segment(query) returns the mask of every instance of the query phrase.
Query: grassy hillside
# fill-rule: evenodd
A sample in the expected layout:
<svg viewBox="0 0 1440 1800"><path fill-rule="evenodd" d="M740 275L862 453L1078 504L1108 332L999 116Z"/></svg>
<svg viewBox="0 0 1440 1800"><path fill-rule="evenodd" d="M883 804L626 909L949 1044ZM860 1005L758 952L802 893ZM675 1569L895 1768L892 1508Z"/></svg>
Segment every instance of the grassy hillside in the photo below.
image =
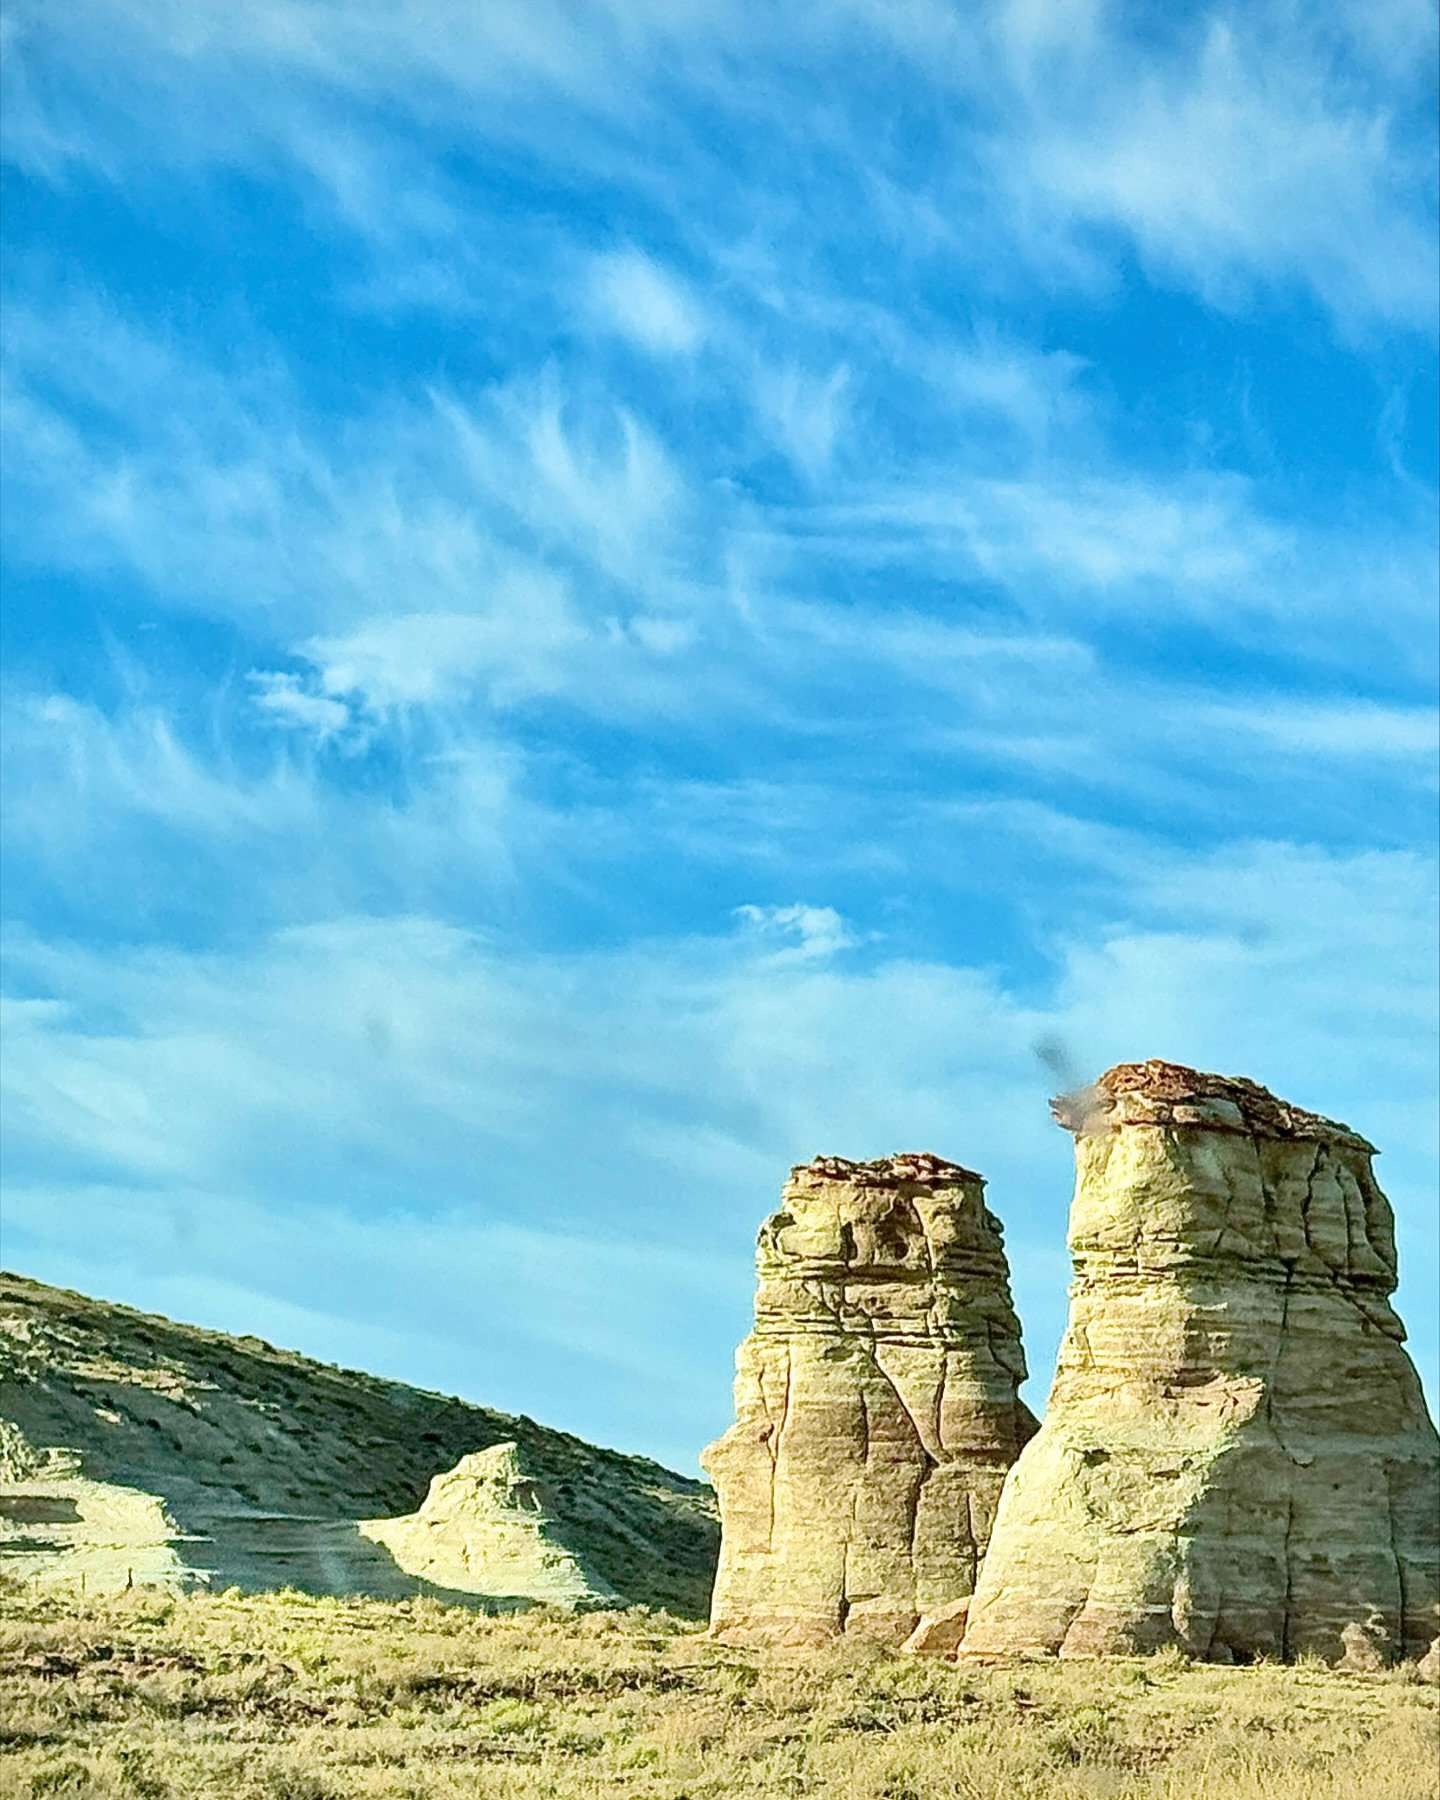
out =
<svg viewBox="0 0 1440 1800"><path fill-rule="evenodd" d="M1436 1792L1436 1695L1405 1670L1349 1677L1318 1667L1192 1667L1170 1653L1150 1660L967 1667L859 1654L853 1645L790 1657L721 1648L668 1616L635 1612L491 1617L435 1603L324 1600L295 1595L169 1597L138 1592L77 1608L54 1597L0 1595L0 1744L4 1795L110 1800L644 1800L1263 1800L1428 1800Z"/></svg>
<svg viewBox="0 0 1440 1800"><path fill-rule="evenodd" d="M0 1539L0 1567L42 1554L47 1525L63 1536L67 1509L101 1519L99 1535L134 1533L132 1493L155 1497L176 1529L167 1553L212 1572L217 1583L259 1588L291 1584L314 1592L414 1593L376 1546L361 1542L352 1521L409 1512L421 1501L431 1478L470 1452L513 1439L545 1482L559 1530L629 1599L700 1617L706 1609L718 1538L710 1489L644 1459L604 1450L535 1422L304 1358L249 1337L231 1338L3 1273L0 1278L0 1476L0 1518L12 1521L11 1535Z"/></svg>

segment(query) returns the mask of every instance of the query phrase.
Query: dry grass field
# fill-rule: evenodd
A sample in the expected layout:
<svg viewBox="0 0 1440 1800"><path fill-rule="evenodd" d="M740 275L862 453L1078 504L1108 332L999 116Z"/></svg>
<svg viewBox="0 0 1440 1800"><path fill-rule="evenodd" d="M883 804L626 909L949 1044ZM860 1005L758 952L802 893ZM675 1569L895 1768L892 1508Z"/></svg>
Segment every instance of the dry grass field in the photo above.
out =
<svg viewBox="0 0 1440 1800"><path fill-rule="evenodd" d="M153 1800L489 1800L683 1800L841 1796L848 1800L1200 1800L1429 1800L1437 1791L1437 1695L1406 1670L1344 1677L1317 1667L1201 1668L1169 1656L1118 1663L958 1667L844 1650L789 1656L746 1653L711 1645L692 1624L647 1612L489 1617L429 1600L371 1601L272 1595L171 1596L141 1590L91 1604L0 1594L0 1792L7 1796Z"/></svg>

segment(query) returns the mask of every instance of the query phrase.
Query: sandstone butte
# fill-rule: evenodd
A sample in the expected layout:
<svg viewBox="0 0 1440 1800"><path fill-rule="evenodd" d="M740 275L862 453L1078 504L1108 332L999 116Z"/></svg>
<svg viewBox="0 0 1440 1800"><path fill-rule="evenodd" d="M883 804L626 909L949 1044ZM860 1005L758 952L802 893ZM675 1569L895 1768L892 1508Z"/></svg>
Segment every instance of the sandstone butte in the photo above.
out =
<svg viewBox="0 0 1440 1800"><path fill-rule="evenodd" d="M736 1422L701 1458L716 1485L722 1516L722 1546L712 1608L712 1631L723 1641L817 1642L844 1632L899 1645L918 1627L944 1633L959 1601L971 1593L1007 1471L1036 1424L1017 1394L1026 1373L998 1219L985 1207L982 1177L930 1154L908 1154L866 1163L825 1156L792 1170L780 1206L758 1233L756 1325L737 1353Z"/></svg>
<svg viewBox="0 0 1440 1800"><path fill-rule="evenodd" d="M361 1521L359 1535L386 1548L399 1568L441 1591L485 1595L492 1605L545 1603L567 1609L597 1604L624 1605L624 1601L566 1529L562 1508L532 1459L515 1442L503 1442L465 1456L453 1468L434 1477L418 1510L406 1516Z"/></svg>
<svg viewBox="0 0 1440 1800"><path fill-rule="evenodd" d="M1440 1553L1440 1449L1390 1296L1397 1281L1392 1209L1371 1174L1372 1146L1348 1127L1281 1101L1256 1084L1154 1061L1114 1067L1089 1090L1053 1103L1057 1119L1075 1135L1078 1173L1068 1236L1074 1264L1069 1321L1044 1422L1010 1475L971 1609L961 1654L1057 1652L1068 1657L1131 1653L1174 1643L1199 1658L1236 1662L1313 1654L1360 1669L1426 1653L1435 1633Z"/></svg>

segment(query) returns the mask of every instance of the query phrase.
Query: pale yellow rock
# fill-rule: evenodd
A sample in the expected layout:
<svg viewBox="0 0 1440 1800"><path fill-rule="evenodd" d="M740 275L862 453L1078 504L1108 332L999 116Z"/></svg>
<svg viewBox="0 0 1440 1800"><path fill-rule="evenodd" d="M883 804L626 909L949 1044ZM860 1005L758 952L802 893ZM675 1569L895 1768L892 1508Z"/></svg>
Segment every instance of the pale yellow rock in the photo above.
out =
<svg viewBox="0 0 1440 1800"><path fill-rule="evenodd" d="M1342 1653L1339 1662L1340 1667L1349 1671L1367 1673L1376 1672L1386 1667L1394 1660L1393 1645L1384 1626L1367 1626L1353 1620L1345 1625L1340 1634Z"/></svg>
<svg viewBox="0 0 1440 1800"><path fill-rule="evenodd" d="M998 1220L986 1209L981 1177L936 1157L918 1154L865 1163L825 1157L792 1170L780 1207L758 1234L756 1326L737 1354L736 1423L701 1459L717 1488L722 1518L722 1547L712 1606L712 1630L726 1641L816 1642L844 1631L899 1646L922 1618L971 1592L1006 1472L1035 1423L1017 1395L1025 1370Z"/></svg>
<svg viewBox="0 0 1440 1800"><path fill-rule="evenodd" d="M1350 1129L1283 1103L1258 1086L1157 1062L1114 1068L1084 1095L1056 1103L1057 1116L1075 1133L1078 1173L1069 1234L1075 1269L1068 1326L1044 1424L1011 1472L960 1652L1125 1653L1175 1643L1196 1656L1238 1661L1312 1653L1351 1664L1422 1655L1434 1634L1440 1581L1440 1447L1390 1299L1396 1277L1392 1212L1371 1171L1372 1147Z"/></svg>
<svg viewBox="0 0 1440 1800"><path fill-rule="evenodd" d="M117 1484L94 1481L76 1475L57 1462L24 1480L0 1482L0 1568L9 1578L79 1595L119 1591L136 1585L178 1589L193 1584L194 1576L184 1557L189 1547L158 1496Z"/></svg>
<svg viewBox="0 0 1440 1800"><path fill-rule="evenodd" d="M361 1535L385 1547L401 1570L437 1588L500 1602L540 1603L571 1608L587 1603L618 1601L617 1593L584 1563L576 1548L564 1542L543 1488L514 1442L507 1442L464 1456L454 1468L433 1478L421 1507L413 1514L360 1522Z"/></svg>
<svg viewBox="0 0 1440 1800"><path fill-rule="evenodd" d="M950 1603L923 1617L901 1647L903 1654L925 1656L952 1656L964 1636L972 1597L966 1596Z"/></svg>

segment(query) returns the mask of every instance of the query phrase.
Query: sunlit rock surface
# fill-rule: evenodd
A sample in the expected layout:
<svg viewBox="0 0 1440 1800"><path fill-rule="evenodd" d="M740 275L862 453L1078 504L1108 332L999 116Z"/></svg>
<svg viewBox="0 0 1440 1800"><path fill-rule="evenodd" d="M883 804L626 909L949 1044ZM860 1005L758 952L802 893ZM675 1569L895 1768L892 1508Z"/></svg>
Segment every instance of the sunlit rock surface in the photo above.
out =
<svg viewBox="0 0 1440 1800"><path fill-rule="evenodd" d="M756 1324L737 1356L736 1423L701 1459L716 1483L722 1515L722 1550L712 1609L712 1628L722 1639L809 1642L847 1632L901 1645L925 1615L939 1614L972 1590L1006 1472L1036 1426L1016 1394L1025 1371L999 1222L985 1206L983 1178L939 1157L917 1154L861 1163L830 1157L793 1169L778 1210L759 1231Z"/></svg>
<svg viewBox="0 0 1440 1800"><path fill-rule="evenodd" d="M617 1604L622 1600L568 1530L548 1486L517 1444L508 1441L465 1456L453 1469L434 1477L422 1505L412 1514L361 1522L361 1536L385 1547L401 1570L441 1590L477 1595L501 1603L543 1603L568 1608L597 1603Z"/></svg>
<svg viewBox="0 0 1440 1800"><path fill-rule="evenodd" d="M1132 1652L1176 1642L1197 1657L1241 1661L1315 1654L1357 1668L1425 1653L1436 1631L1440 1450L1390 1297L1397 1280L1392 1210L1371 1173L1372 1146L1347 1127L1282 1102L1257 1085L1154 1061L1112 1068L1091 1090L1055 1103L1057 1118L1075 1134L1078 1176L1069 1229L1075 1271L1069 1322L1044 1423L1011 1474L969 1617L961 1653L1044 1651L1076 1656Z"/></svg>

